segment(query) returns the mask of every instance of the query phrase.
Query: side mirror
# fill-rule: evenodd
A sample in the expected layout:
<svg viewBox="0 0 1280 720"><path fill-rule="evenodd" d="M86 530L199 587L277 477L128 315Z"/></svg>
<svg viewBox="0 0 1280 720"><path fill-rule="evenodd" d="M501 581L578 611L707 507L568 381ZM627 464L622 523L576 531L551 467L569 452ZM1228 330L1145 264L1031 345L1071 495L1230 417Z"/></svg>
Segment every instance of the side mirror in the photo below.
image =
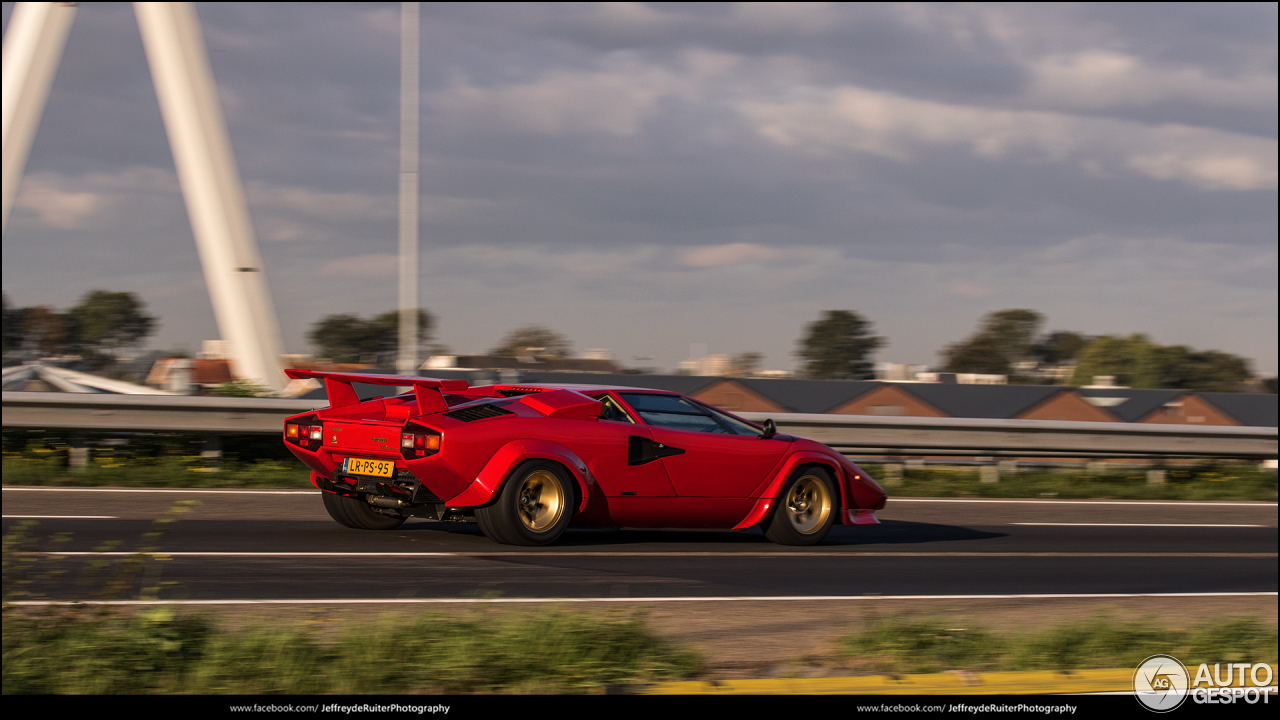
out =
<svg viewBox="0 0 1280 720"><path fill-rule="evenodd" d="M758 437L761 439L768 439L777 434L777 428L773 419L767 419L764 423L764 429Z"/></svg>

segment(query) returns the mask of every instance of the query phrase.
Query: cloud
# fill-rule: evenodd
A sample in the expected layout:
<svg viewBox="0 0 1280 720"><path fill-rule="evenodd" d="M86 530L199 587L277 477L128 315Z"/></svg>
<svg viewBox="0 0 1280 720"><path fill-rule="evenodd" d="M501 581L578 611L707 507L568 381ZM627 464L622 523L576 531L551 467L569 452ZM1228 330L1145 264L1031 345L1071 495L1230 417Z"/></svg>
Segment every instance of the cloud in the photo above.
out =
<svg viewBox="0 0 1280 720"><path fill-rule="evenodd" d="M246 191L251 208L294 214L316 219L369 220L396 216L397 200L394 195L380 195L351 192L328 192L300 186L285 186L256 181L247 184Z"/></svg>
<svg viewBox="0 0 1280 720"><path fill-rule="evenodd" d="M1129 172L1160 180L1177 180L1210 190L1241 190L1274 189L1277 185L1277 144L1275 140L1211 129L1178 125L1154 126L1138 122L1049 112L1009 110L915 99L892 93L845 86L816 98L787 101L746 101L739 106L763 138L782 146L817 152L848 151L867 153L902 162L923 162L931 148L961 147L978 157L992 160L1017 159L1033 162L1070 162L1108 172Z"/></svg>
<svg viewBox="0 0 1280 720"><path fill-rule="evenodd" d="M454 122L490 126L496 123L521 132L553 136L576 134L601 134L625 137L639 135L646 121L657 114L664 98L677 98L693 101L700 97L704 82L731 69L738 61L733 55L704 51L689 51L675 59L674 67L643 62L625 52L604 58L597 70L549 70L531 81L481 86L458 78L450 88L431 94L429 104Z"/></svg>
<svg viewBox="0 0 1280 720"><path fill-rule="evenodd" d="M989 296L995 292L993 289L979 285L961 282L950 286L949 291L956 296L968 298L977 298Z"/></svg>
<svg viewBox="0 0 1280 720"><path fill-rule="evenodd" d="M1248 70L1230 77L1212 73L1201 67L1160 65L1137 55L1109 50L1092 49L1074 53L1047 55L1030 63L1033 78L1028 94L1029 101L1051 103L1060 107L1089 109L1148 105L1166 101L1186 101L1204 105L1274 110L1276 106L1276 74Z"/></svg>
<svg viewBox="0 0 1280 720"><path fill-rule="evenodd" d="M375 253L329 260L320 265L317 272L326 277L364 280L369 279L391 279L397 276L399 264L399 254Z"/></svg>
<svg viewBox="0 0 1280 720"><path fill-rule="evenodd" d="M33 211L37 216L38 222L49 228L62 229L78 229L86 227L89 219L103 204L103 196L94 192L69 192L58 187L60 178L47 174L26 178L15 201L17 207Z"/></svg>
<svg viewBox="0 0 1280 720"><path fill-rule="evenodd" d="M776 249L749 243L731 243L725 244L684 249L679 252L680 260L686 265L692 267L711 267L764 262L778 258L782 253Z"/></svg>

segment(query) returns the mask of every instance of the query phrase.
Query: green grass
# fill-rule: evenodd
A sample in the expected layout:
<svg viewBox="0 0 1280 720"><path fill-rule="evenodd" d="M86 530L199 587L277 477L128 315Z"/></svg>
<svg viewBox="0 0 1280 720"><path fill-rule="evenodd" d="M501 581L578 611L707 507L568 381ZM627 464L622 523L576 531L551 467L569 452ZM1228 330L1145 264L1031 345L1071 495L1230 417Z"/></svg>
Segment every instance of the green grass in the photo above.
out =
<svg viewBox="0 0 1280 720"><path fill-rule="evenodd" d="M62 431L5 429L4 434L3 476L6 485L164 487L310 487L308 469L288 451L278 437L262 435L225 436L222 440L223 461L214 466L202 460L203 438L189 434L143 433L85 433L78 439L86 443L91 455L88 467L69 468L69 451L74 436Z"/></svg>
<svg viewBox="0 0 1280 720"><path fill-rule="evenodd" d="M75 586L79 597L153 599L171 583L163 580L163 560L145 553L156 550L163 535L197 502L182 500L156 520L126 556L115 563L93 558L86 564L70 564L65 556L42 554L67 542L69 536L40 537L36 521L18 521L5 532L3 546L3 693L8 694L147 694L480 693L581 693L609 684L634 684L689 677L702 669L701 657L652 633L641 613L595 616L554 610L529 614L470 611L447 615L427 614L405 619L337 616L318 610L267 626L229 629L206 615L176 612L172 607L156 606L136 614L94 606L58 606L39 609L8 604L16 600L43 599L50 586ZM94 549L117 550L123 544L112 542ZM338 633L333 623L341 619L343 631Z"/></svg>
<svg viewBox="0 0 1280 720"><path fill-rule="evenodd" d="M326 637L302 623L227 630L203 615L177 613L169 607L157 607L130 617L81 609L60 609L37 613L6 609L3 625L3 688L5 694L267 694L544 693L583 693L608 684L649 682L690 677L701 669L701 658L652 634L639 614L602 618L554 610L530 616L469 614L444 616L431 613L399 622L389 618L354 623L338 637Z"/></svg>
<svg viewBox="0 0 1280 720"><path fill-rule="evenodd" d="M216 469L209 469L198 456L163 456L158 458L133 459L122 462L94 462L84 469L72 470L57 458L44 459L6 458L3 463L4 484L9 485L66 486L174 487L187 488L289 487L310 488L308 469L296 460L265 460L254 462L227 461Z"/></svg>
<svg viewBox="0 0 1280 720"><path fill-rule="evenodd" d="M839 644L845 663L864 671L907 673L929 673L953 670L989 671L1056 670L1135 667L1152 654L1172 654L1185 664L1236 662L1265 662L1274 664L1277 660L1277 629L1252 618L1237 618L1190 629L1169 629L1153 622L1115 622L1100 618L1084 622L1063 624L1047 630L1023 634L996 633L981 627L961 628L936 620L895 617L880 621L869 629L842 637Z"/></svg>
<svg viewBox="0 0 1280 720"><path fill-rule="evenodd" d="M997 483L981 483L977 469L907 469L900 484L890 485L884 481L887 476L882 467L871 465L865 469L882 482L891 497L989 497L994 498L1043 497L1087 499L1244 500L1276 502L1277 498L1277 472L1252 466L1216 465L1172 467L1167 470L1165 484L1148 484L1145 470L1108 469L1094 473L1071 469L1059 473L1029 472L1003 476Z"/></svg>

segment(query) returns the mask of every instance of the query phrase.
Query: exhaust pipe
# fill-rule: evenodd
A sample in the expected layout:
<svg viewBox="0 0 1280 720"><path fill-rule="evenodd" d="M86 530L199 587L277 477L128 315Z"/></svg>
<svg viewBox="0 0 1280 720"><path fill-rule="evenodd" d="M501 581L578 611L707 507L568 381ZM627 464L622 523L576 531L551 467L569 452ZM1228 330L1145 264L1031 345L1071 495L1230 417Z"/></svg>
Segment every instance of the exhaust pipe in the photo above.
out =
<svg viewBox="0 0 1280 720"><path fill-rule="evenodd" d="M409 507L409 504L399 499L390 497L380 496L368 495L367 500L369 504L379 507L404 509Z"/></svg>

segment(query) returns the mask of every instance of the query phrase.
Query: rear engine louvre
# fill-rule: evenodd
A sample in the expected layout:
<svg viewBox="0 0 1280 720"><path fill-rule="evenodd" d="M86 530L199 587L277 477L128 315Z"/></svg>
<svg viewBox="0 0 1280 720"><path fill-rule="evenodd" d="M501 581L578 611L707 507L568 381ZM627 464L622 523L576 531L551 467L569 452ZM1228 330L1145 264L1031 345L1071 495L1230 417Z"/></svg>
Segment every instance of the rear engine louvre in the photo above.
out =
<svg viewBox="0 0 1280 720"><path fill-rule="evenodd" d="M493 404L484 404L476 406L466 407L460 409L445 413L446 417L465 422L471 422L488 418L499 417L505 415L513 415L513 412L497 406Z"/></svg>

